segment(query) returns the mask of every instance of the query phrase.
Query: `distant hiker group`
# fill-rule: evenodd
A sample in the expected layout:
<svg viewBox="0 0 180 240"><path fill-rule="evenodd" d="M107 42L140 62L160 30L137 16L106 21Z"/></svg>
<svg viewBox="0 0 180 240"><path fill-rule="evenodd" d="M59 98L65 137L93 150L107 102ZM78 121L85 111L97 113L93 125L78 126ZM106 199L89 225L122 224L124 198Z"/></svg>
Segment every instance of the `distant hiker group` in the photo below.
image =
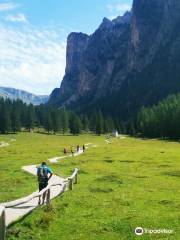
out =
<svg viewBox="0 0 180 240"><path fill-rule="evenodd" d="M63 152L65 155L69 153L71 153L72 156L74 156L75 151L75 147L74 146L70 146L70 148L69 149L65 147L63 151ZM78 154L81 149L79 145L77 145L76 147L76 151ZM85 152L85 145L82 146L82 151Z"/></svg>

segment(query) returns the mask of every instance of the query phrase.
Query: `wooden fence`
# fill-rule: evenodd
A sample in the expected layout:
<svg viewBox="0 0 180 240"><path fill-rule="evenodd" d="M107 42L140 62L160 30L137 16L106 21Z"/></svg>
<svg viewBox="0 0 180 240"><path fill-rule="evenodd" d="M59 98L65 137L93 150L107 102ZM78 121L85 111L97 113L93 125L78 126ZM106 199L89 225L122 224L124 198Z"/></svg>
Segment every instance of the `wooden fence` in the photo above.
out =
<svg viewBox="0 0 180 240"><path fill-rule="evenodd" d="M50 194L51 188L58 185L62 186L62 188L58 195L60 195L67 189L72 190L73 188L73 184L75 183L76 185L77 181L78 173L79 170L76 168L71 176L66 179L65 180L63 183L49 184L46 188L39 192L38 193L36 192L27 197L17 200L5 203L0 204L0 240L5 240L6 230L5 211L6 208L11 208L28 202L35 198L42 197L43 194L46 194L46 200L47 204L50 204Z"/></svg>
<svg viewBox="0 0 180 240"><path fill-rule="evenodd" d="M6 229L5 222L5 207L1 206L0 206L0 240L4 240L5 238Z"/></svg>

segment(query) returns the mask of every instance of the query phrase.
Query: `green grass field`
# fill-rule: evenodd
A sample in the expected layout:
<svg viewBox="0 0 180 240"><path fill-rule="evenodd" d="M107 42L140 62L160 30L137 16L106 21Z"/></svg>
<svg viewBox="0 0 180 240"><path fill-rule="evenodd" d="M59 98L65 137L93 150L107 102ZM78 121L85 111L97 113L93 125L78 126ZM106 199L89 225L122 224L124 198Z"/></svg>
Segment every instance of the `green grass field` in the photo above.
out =
<svg viewBox="0 0 180 240"><path fill-rule="evenodd" d="M11 146L0 148L0 166L1 170L0 179L0 202L11 200L28 195L37 188L36 178L20 170L22 165L36 164L49 158L62 155L63 147L73 145L82 144L90 142L99 146L96 148L89 148L86 153L74 158L67 158L56 164L50 165L56 174L68 177L75 167L80 168L79 183L74 186L74 190L66 192L60 197L52 201L52 209L48 211L45 206L38 209L21 221L15 224L8 229L7 236L7 240L12 240L16 239L23 240L56 240L60 239L65 240L106 240L157 239L180 240L180 230L179 224L180 220L180 215L179 211L180 205L180 144L175 142L152 140L144 140L132 138L118 139L113 139L112 144L106 145L104 136L99 137L89 135L73 136L63 136L29 133L20 133L22 134L0 136L0 141L9 142ZM149 229L155 229L164 228L173 230L173 234L145 234L139 237L134 234L134 229L139 226ZM14 137L16 141L9 141Z"/></svg>

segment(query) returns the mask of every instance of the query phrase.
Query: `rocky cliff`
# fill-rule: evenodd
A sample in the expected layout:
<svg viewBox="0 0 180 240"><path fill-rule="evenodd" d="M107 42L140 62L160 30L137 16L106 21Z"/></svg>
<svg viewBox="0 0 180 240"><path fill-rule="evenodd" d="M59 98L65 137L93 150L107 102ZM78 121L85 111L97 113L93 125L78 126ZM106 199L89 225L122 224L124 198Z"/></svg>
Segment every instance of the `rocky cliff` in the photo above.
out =
<svg viewBox="0 0 180 240"><path fill-rule="evenodd" d="M87 111L87 109L100 108L103 112L120 116L124 118L132 117L142 105L147 105L152 104L167 96L168 94L180 91L180 72L179 68L180 58L180 35L179 31L180 23L180 0L134 0L132 10L124 15L111 21L105 18L95 33L89 36L81 33L71 33L68 38L67 45L67 54L66 73L59 89L53 91L49 102L58 106L67 105L80 111Z"/></svg>

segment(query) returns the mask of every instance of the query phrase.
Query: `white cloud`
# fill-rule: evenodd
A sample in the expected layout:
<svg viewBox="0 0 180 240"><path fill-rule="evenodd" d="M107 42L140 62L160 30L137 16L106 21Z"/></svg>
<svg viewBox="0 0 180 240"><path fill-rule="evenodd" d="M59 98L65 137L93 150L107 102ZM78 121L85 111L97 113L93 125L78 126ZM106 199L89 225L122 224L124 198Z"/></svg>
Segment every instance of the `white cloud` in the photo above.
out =
<svg viewBox="0 0 180 240"><path fill-rule="evenodd" d="M107 17L109 18L107 19L111 20L115 19L117 16L118 15L112 15Z"/></svg>
<svg viewBox="0 0 180 240"><path fill-rule="evenodd" d="M12 10L16 8L17 8L18 5L12 2L3 2L5 3L0 3L0 11L7 11Z"/></svg>
<svg viewBox="0 0 180 240"><path fill-rule="evenodd" d="M114 5L110 4L107 4L106 9L107 7L108 11L112 13L114 10Z"/></svg>
<svg viewBox="0 0 180 240"><path fill-rule="evenodd" d="M61 81L64 74L65 66L65 59L66 45L64 39L61 35L61 31L59 29L58 31L51 29L38 29L34 27L30 26L30 24L26 25L26 28L17 29L0 24L0 85L18 88L31 92L38 94L49 94L55 87L59 87Z"/></svg>
<svg viewBox="0 0 180 240"><path fill-rule="evenodd" d="M22 22L26 23L27 21L27 19L25 15L21 13L20 13L16 15L9 15L5 17L6 22L7 21L16 22Z"/></svg>
<svg viewBox="0 0 180 240"><path fill-rule="evenodd" d="M131 9L131 5L126 3L115 3L113 4L107 4L106 9L107 7L107 9L111 15L109 18L112 19L120 15L123 15L126 11L130 11Z"/></svg>
<svg viewBox="0 0 180 240"><path fill-rule="evenodd" d="M120 12L124 12L132 10L131 9L131 5L130 5L126 3L124 3L120 4L122 3L116 5L116 11Z"/></svg>

